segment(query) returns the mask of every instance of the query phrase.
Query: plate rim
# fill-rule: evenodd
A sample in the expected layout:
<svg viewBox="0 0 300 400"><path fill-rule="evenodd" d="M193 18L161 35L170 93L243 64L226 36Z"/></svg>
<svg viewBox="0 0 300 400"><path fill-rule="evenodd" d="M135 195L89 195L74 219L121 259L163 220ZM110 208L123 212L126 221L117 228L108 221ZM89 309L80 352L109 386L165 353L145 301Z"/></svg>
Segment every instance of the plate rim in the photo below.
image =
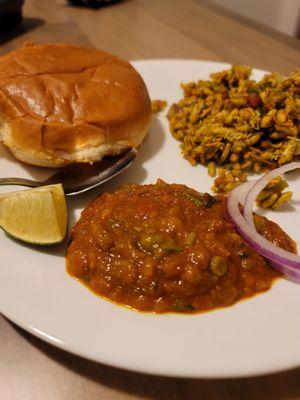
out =
<svg viewBox="0 0 300 400"><path fill-rule="evenodd" d="M202 372L193 374L190 372L186 374L163 371L156 372L152 366L150 367L139 366L138 368L129 365L121 359L117 362L107 360L104 356L100 361L99 357L94 357L86 354L79 349L74 348L60 339L43 331L20 319L16 319L1 311L2 307L0 303L0 313L7 319L39 339L57 347L62 350L79 357L112 367L119 368L132 372L145 374L149 375L160 376L179 378L190 378L195 379L199 378L212 379L226 379L252 377L260 376L278 373L290 370L300 366L300 361L297 363L288 363L285 367L283 362L282 368L275 367L273 368L255 368L255 370L244 371L240 373L222 373L213 374L211 373L206 374ZM161 63L180 62L189 63L214 64L215 66L222 65L220 68L227 68L234 65L227 62L219 61L213 61L200 59L168 58L150 58L148 59L136 59L128 61L135 67L137 67L141 64L150 63ZM253 71L261 73L265 73L268 71L253 67Z"/></svg>

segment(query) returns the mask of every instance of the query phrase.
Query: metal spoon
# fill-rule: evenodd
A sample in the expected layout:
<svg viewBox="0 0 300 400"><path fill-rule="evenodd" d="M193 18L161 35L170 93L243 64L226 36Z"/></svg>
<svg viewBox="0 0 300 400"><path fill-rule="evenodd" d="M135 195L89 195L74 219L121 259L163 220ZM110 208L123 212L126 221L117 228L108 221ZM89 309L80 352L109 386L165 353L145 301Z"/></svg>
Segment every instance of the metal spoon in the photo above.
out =
<svg viewBox="0 0 300 400"><path fill-rule="evenodd" d="M67 196L73 196L85 192L94 188L113 178L131 165L136 158L137 150L135 149L130 149L129 151L120 155L106 157L100 162L92 163L94 164L82 163L74 164L63 168L49 178L43 181L37 181L20 178L0 178L0 185L17 185L31 187L37 187L54 184L61 183Z"/></svg>

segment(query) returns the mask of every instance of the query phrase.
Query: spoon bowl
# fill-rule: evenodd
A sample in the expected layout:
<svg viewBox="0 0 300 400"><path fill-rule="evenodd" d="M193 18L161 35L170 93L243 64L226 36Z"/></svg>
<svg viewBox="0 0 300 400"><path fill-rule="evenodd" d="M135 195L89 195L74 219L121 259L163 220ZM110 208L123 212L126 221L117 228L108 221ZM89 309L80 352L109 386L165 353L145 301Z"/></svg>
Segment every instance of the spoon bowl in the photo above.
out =
<svg viewBox="0 0 300 400"><path fill-rule="evenodd" d="M107 156L102 161L91 164L87 163L79 163L70 165L61 169L44 181L38 181L20 178L0 178L0 185L14 185L32 187L39 187L54 184L61 183L67 196L74 196L88 191L108 181L116 176L129 167L133 163L136 158L137 150L133 148L125 153L115 156Z"/></svg>

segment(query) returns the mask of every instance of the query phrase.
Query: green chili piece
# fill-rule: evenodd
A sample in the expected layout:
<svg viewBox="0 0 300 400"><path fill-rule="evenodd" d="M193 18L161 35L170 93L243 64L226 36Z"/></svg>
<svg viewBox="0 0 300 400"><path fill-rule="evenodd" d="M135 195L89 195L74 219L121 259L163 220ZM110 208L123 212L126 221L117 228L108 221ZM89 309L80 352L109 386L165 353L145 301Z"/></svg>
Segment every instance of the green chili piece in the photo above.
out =
<svg viewBox="0 0 300 400"><path fill-rule="evenodd" d="M195 197L187 193L184 193L184 196L191 201L196 205L199 206L203 206L203 201L202 199L198 199Z"/></svg>
<svg viewBox="0 0 300 400"><path fill-rule="evenodd" d="M185 243L188 245L192 245L194 242L196 238L196 233L194 232L189 232L186 238Z"/></svg>
<svg viewBox="0 0 300 400"><path fill-rule="evenodd" d="M188 193L184 193L184 196L195 204L195 205L200 206L207 208L209 208L213 206L217 201L219 200L209 194L208 193L204 193L201 197L202 198L197 198L192 195L191 195Z"/></svg>
<svg viewBox="0 0 300 400"><path fill-rule="evenodd" d="M161 245L161 249L167 252L181 252L182 250L182 248L174 244L168 243Z"/></svg>

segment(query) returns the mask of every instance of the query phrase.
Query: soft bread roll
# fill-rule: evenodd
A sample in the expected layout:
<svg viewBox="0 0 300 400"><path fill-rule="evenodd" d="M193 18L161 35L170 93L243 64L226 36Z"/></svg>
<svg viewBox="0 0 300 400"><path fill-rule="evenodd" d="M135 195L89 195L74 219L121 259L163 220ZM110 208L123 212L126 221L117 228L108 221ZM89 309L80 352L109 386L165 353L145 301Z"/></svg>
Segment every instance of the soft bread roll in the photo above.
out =
<svg viewBox="0 0 300 400"><path fill-rule="evenodd" d="M151 104L147 89L141 77L129 63L102 51L73 45L57 44L39 44L17 49L0 58L0 138L17 159L30 164L47 167L58 167L77 162L90 162L99 161L103 156L118 154L129 148L139 146L147 133L151 117Z"/></svg>

